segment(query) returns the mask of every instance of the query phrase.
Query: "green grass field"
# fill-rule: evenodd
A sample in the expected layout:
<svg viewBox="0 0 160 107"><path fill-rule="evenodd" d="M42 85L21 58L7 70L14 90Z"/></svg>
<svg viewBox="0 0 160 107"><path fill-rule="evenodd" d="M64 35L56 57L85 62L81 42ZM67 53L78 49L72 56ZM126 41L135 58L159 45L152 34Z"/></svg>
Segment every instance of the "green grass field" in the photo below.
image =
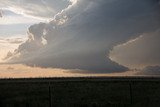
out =
<svg viewBox="0 0 160 107"><path fill-rule="evenodd" d="M84 78L53 78L21 79L0 79L0 107L160 107L160 78L142 77L92 77Z"/></svg>

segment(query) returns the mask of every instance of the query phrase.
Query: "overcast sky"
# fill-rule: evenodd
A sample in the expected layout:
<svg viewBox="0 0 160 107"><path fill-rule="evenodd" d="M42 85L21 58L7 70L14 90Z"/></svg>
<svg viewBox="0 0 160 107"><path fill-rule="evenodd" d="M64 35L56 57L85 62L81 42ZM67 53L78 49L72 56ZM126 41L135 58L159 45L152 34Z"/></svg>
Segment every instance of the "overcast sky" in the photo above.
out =
<svg viewBox="0 0 160 107"><path fill-rule="evenodd" d="M0 17L0 54L1 62L5 62L7 64L23 64L29 66L35 66L47 68L70 69L81 70L92 73L120 73L128 71L132 69L137 69L150 68L147 66L151 66L156 69L160 66L160 37L159 39L160 31L160 2L157 0L0 0L0 10L1 8Z"/></svg>

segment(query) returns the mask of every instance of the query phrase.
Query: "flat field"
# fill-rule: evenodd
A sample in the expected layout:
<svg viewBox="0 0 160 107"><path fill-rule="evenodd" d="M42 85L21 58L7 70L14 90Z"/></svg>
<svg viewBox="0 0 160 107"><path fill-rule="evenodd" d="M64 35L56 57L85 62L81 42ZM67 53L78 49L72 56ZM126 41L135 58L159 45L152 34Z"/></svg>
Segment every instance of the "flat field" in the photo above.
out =
<svg viewBox="0 0 160 107"><path fill-rule="evenodd" d="M45 78L11 79L0 79L0 107L160 107L160 77L82 77L76 78L69 77L71 78Z"/></svg>

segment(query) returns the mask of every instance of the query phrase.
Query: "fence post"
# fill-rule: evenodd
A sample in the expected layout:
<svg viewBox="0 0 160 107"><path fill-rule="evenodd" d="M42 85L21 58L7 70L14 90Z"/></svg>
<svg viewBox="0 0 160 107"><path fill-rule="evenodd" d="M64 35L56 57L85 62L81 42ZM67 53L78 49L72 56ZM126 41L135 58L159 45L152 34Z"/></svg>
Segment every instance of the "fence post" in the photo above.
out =
<svg viewBox="0 0 160 107"><path fill-rule="evenodd" d="M51 85L49 81L49 107L52 107L52 96L51 89Z"/></svg>
<svg viewBox="0 0 160 107"><path fill-rule="evenodd" d="M132 96L133 98L132 93L132 85L130 81L129 85L130 89L130 102L132 106L133 102L133 99Z"/></svg>

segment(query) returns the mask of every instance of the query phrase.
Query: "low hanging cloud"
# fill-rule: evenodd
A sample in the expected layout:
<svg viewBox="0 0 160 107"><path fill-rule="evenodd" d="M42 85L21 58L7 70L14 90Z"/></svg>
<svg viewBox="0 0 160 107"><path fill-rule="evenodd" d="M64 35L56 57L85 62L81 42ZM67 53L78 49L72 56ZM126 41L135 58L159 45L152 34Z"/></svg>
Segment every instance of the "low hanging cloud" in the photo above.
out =
<svg viewBox="0 0 160 107"><path fill-rule="evenodd" d="M26 39L25 38L15 37L11 37L9 38L0 38L0 42L1 44L5 43L12 44L19 44L23 43Z"/></svg>
<svg viewBox="0 0 160 107"><path fill-rule="evenodd" d="M0 61L3 62L3 60L1 59L6 59L11 57L12 55L12 51L13 53L16 48L17 50L17 47L20 47L18 46L27 40L24 38L12 37L8 37L10 38L0 38Z"/></svg>
<svg viewBox="0 0 160 107"><path fill-rule="evenodd" d="M24 42L25 41L21 38L18 38L14 39L7 39L7 41L11 44L20 44Z"/></svg>
<svg viewBox="0 0 160 107"><path fill-rule="evenodd" d="M141 70L139 71L141 72L138 72L134 75L148 75L159 76L160 74L160 66L156 65L154 66L147 66Z"/></svg>
<svg viewBox="0 0 160 107"><path fill-rule="evenodd" d="M17 50L13 53L12 57L9 61L9 63L22 63L28 65L34 65L44 67L48 67L68 69L77 69L86 70L94 72L121 72L129 69L113 61L109 58L109 54L113 47L135 38L139 37L139 35L150 32L153 32L160 28L160 8L159 4L157 0L121 0L97 0L74 0L71 5L64 9L56 15L55 15L53 20L48 23L41 23L33 25L28 29L28 39L25 43L21 44ZM15 57L13 56L19 54L19 57Z"/></svg>
<svg viewBox="0 0 160 107"><path fill-rule="evenodd" d="M137 38L133 40L128 41L128 42L114 47L110 54L111 59L121 64L131 68L142 68L147 66L151 66L160 65L160 47L159 49L160 43L160 29L157 29L159 30L153 32L147 33L142 34L142 35Z"/></svg>

